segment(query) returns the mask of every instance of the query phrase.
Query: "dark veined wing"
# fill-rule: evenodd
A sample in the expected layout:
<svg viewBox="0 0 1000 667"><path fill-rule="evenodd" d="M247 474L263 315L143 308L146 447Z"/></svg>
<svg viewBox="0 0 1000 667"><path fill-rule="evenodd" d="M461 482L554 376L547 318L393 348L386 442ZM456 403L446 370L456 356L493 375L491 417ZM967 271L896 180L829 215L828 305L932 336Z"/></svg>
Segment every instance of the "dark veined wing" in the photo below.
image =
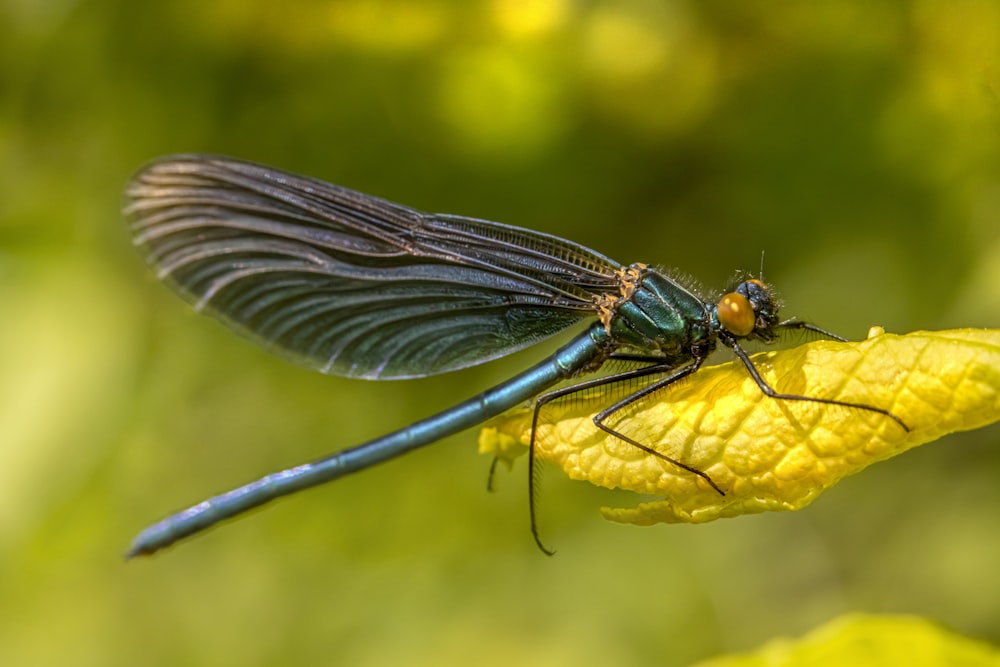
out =
<svg viewBox="0 0 1000 667"><path fill-rule="evenodd" d="M206 311L266 347L322 372L369 379L418 377L471 366L529 346L594 313L594 294L617 294L616 262L586 248L553 236L492 222L448 215L432 215L328 183L229 158L200 155L178 155L155 161L136 174L126 189L124 209L134 242L158 275L200 311Z"/></svg>

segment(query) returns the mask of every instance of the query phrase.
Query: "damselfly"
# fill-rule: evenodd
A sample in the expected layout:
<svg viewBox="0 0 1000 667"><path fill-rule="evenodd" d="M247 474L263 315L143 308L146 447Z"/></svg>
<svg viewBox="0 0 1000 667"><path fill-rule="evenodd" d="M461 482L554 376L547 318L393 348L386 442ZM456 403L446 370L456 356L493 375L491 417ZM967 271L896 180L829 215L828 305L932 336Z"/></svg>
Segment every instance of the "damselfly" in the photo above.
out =
<svg viewBox="0 0 1000 667"><path fill-rule="evenodd" d="M265 347L324 373L364 379L417 378L471 366L515 352L584 321L590 323L575 338L538 364L475 397L397 431L313 462L279 472L202 502L144 529L133 543L128 556L148 554L273 499L356 472L468 428L535 397L535 424L542 404L573 392L643 378L642 388L612 403L593 417L597 427L697 477L721 494L725 492L705 473L613 429L610 416L697 371L719 342L734 351L763 393L775 399L830 404L877 413L907 426L890 412L879 407L824 398L778 393L762 379L741 342L772 342L780 332L791 329L807 330L838 340L845 340L806 322L780 319L772 290L758 277L747 277L720 298L707 300L661 271L640 263L624 266L588 248L554 236L502 224L453 215L430 214L321 181L226 157L182 155L164 158L142 169L127 186L124 210L134 242L159 276L200 311L208 312ZM638 362L638 366L545 394L557 383L596 371L611 358ZM543 551L535 525L532 497L532 532Z"/></svg>

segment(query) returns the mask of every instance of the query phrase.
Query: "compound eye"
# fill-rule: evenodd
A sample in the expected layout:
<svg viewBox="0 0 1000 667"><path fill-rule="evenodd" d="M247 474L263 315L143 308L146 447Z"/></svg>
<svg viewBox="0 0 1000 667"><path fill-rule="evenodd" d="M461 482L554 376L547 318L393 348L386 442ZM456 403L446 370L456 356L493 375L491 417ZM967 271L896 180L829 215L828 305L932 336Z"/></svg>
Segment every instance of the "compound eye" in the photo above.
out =
<svg viewBox="0 0 1000 667"><path fill-rule="evenodd" d="M757 279L751 279L747 280L740 284L736 291L738 293L750 298L754 295L764 294L764 295L768 294L768 288L765 283Z"/></svg>
<svg viewBox="0 0 1000 667"><path fill-rule="evenodd" d="M750 303L747 298L740 294L733 292L722 297L717 306L718 322L730 333L736 336L743 337L753 332L755 326L756 316Z"/></svg>

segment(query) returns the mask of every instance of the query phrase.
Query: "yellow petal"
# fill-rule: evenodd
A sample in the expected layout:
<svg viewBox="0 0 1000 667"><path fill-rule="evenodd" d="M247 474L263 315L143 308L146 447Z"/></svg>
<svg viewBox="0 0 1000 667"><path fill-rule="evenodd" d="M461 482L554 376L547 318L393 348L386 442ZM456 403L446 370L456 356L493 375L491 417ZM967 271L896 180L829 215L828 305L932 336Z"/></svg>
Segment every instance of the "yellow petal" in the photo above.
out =
<svg viewBox="0 0 1000 667"><path fill-rule="evenodd" d="M562 468L571 478L663 497L631 508L602 508L605 517L616 521L644 525L660 522L702 522L754 512L800 509L841 479L875 463L952 432L978 428L1000 419L1000 330L967 329L892 335L874 326L870 338L860 342L817 341L787 350L757 354L752 359L765 380L779 392L865 404L889 410L910 428L908 432L892 419L869 411L810 402L777 400L765 397L739 361L701 369L687 380L658 392L608 422L615 429L673 459L706 473L726 494L722 496L700 477L595 428L592 416L637 387L620 388L614 397L579 397L547 404L540 415L535 455ZM508 412L488 425L480 434L480 450L510 460L529 443L531 408Z"/></svg>
<svg viewBox="0 0 1000 667"><path fill-rule="evenodd" d="M863 614L847 614L815 629L801 639L777 639L769 642L753 653L718 657L698 663L696 667L745 667L769 665L808 665L812 667L840 667L847 664L853 667L938 667L944 665L962 665L968 667L996 667L1000 662L1000 650L986 643L962 636L925 619L914 616L882 616Z"/></svg>

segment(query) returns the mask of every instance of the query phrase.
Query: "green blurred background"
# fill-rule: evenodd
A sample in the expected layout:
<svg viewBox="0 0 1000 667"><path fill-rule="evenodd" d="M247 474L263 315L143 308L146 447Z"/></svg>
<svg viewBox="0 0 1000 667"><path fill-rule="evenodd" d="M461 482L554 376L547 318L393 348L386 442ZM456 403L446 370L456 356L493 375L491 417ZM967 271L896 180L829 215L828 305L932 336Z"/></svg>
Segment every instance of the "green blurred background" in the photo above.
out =
<svg viewBox="0 0 1000 667"><path fill-rule="evenodd" d="M798 634L847 610L923 614L969 635L1000 643L1000 429L952 436L848 479L802 512L752 516L700 526L623 527L600 520L597 507L637 499L546 474L541 509L546 540L560 552L546 559L528 534L524 463L499 478L499 493L484 491L489 460L476 454L475 431L271 507L147 561L123 563L120 557L136 530L166 513L261 475L382 434L464 398L539 359L551 345L475 369L420 381L372 383L320 376L272 357L190 309L156 282L129 244L119 210L122 187L134 169L157 155L184 150L227 153L330 180L428 210L484 217L566 236L624 262L644 261L678 268L713 288L761 263L793 313L858 339L875 323L894 331L1000 324L1000 6L991 0L804 3L562 0L269 2L0 0L0 665L491 665L682 664L724 651L749 649L776 635Z"/></svg>

